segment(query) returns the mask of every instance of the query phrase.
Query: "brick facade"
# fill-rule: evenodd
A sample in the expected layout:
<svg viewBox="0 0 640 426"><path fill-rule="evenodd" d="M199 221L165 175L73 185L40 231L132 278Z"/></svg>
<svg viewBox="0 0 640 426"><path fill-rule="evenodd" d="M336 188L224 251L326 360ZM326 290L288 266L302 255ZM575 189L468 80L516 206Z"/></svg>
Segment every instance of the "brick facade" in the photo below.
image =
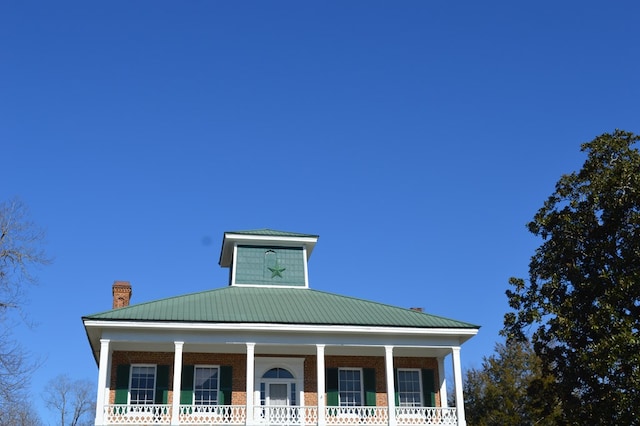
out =
<svg viewBox="0 0 640 426"><path fill-rule="evenodd" d="M197 353L183 352L183 365L223 365L232 367L232 405L246 405L246 354L206 353ZM169 382L168 403L172 404L173 392L171 388L173 381L173 374L174 352L155 352L113 351L109 400L112 405L115 400L116 374L117 366L123 364L152 364L169 366ZM384 357L364 356L326 356L325 361L325 368L332 368L348 367L353 368L374 368L376 372L376 406L387 406L385 361ZM316 356L304 356L304 405L313 406L317 405L317 391ZM439 381L437 359L431 358L395 357L394 362L394 368L416 368L433 369L435 374L435 389ZM440 395L437 391L436 398L436 406L441 406ZM261 356L256 355L256 359Z"/></svg>

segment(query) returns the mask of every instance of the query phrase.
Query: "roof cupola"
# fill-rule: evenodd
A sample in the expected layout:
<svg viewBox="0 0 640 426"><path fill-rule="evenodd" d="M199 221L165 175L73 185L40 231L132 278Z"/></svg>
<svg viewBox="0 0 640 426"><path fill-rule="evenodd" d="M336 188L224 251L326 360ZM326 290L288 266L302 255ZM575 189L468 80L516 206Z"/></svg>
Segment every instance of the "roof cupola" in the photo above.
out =
<svg viewBox="0 0 640 426"><path fill-rule="evenodd" d="M221 254L219 263L221 267L230 267L230 275L229 286L264 286L309 288L307 262L318 239L317 235L304 234L266 229L257 230L224 232Z"/></svg>

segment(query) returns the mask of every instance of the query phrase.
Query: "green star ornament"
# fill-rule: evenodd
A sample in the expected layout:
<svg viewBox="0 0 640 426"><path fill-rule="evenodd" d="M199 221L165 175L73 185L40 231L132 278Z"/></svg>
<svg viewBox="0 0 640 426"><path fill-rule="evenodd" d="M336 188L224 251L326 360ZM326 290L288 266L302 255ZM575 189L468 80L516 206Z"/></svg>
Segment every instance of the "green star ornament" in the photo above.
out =
<svg viewBox="0 0 640 426"><path fill-rule="evenodd" d="M268 267L268 268L272 273L271 278L275 278L276 276L282 278L282 272L286 270L287 269L277 264L273 267Z"/></svg>

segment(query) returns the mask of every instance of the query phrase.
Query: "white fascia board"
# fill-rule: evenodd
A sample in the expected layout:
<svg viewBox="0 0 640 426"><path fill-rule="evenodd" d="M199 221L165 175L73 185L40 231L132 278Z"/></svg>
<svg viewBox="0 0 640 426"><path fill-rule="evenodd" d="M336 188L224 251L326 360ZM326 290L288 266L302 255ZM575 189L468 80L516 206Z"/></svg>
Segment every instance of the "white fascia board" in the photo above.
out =
<svg viewBox="0 0 640 426"><path fill-rule="evenodd" d="M205 331L236 331L259 332L287 332L310 333L349 334L370 334L417 335L441 335L470 337L479 333L477 328L421 328L387 327L356 326L314 325L271 324L237 323L198 323L164 322L115 321L85 320L84 327L144 329L163 329Z"/></svg>
<svg viewBox="0 0 640 426"><path fill-rule="evenodd" d="M219 263L223 267L229 266L232 260L232 255L231 251L233 244L249 244L259 246L265 246L276 245L284 247L298 247L302 246L306 247L307 261L317 242L318 237L303 237L281 236L272 236L250 235L230 233L225 233Z"/></svg>

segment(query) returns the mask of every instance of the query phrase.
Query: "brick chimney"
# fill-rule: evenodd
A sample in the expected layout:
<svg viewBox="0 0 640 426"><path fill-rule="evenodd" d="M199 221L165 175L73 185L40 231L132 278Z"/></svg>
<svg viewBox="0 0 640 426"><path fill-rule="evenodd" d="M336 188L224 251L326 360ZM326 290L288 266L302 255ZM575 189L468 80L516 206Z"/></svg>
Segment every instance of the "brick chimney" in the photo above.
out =
<svg viewBox="0 0 640 426"><path fill-rule="evenodd" d="M128 281L115 281L112 287L113 301L113 309L116 309L124 307L129 306L132 292L131 286Z"/></svg>

